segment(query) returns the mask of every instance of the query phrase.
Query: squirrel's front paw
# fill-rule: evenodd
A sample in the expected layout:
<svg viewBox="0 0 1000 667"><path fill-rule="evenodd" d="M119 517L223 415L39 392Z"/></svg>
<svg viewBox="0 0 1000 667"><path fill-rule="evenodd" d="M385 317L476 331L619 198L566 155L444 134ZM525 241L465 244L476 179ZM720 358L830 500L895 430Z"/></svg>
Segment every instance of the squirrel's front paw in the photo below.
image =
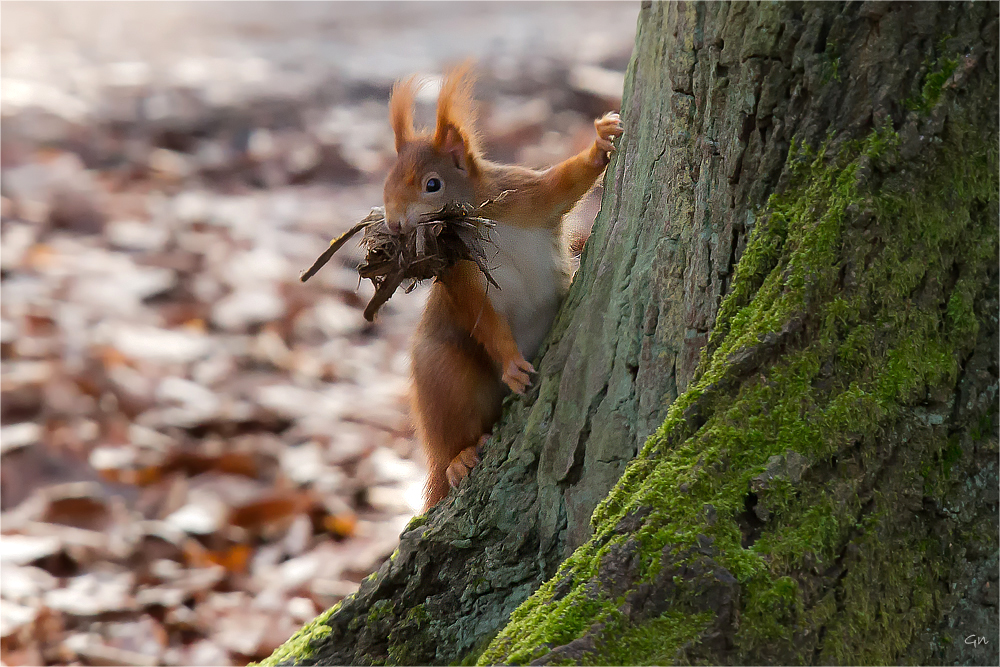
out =
<svg viewBox="0 0 1000 667"><path fill-rule="evenodd" d="M593 122L599 138L594 141L598 148L606 153L614 151L614 146L611 139L623 135L624 129L619 114L614 112L610 112Z"/></svg>
<svg viewBox="0 0 1000 667"><path fill-rule="evenodd" d="M531 382L528 373L534 373L535 369L531 364L522 358L519 358L508 361L504 369L502 377L503 382L516 394L523 394L525 389Z"/></svg>

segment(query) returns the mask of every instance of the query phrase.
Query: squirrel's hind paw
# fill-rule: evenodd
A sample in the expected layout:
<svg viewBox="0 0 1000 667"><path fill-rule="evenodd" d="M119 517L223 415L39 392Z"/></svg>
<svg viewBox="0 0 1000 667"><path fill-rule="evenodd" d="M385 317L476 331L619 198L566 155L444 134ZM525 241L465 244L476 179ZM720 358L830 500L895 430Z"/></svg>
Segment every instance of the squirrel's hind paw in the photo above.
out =
<svg viewBox="0 0 1000 667"><path fill-rule="evenodd" d="M446 476L451 487L455 488L467 477L472 468L479 464L480 458L478 453L479 445L468 447L461 451L450 463L446 471Z"/></svg>

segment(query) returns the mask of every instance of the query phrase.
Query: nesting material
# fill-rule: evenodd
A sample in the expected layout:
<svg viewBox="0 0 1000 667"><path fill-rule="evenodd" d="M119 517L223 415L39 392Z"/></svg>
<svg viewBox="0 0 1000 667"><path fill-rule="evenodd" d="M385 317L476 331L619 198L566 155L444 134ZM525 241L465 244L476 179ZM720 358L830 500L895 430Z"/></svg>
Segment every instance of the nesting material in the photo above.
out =
<svg viewBox="0 0 1000 667"><path fill-rule="evenodd" d="M374 207L369 215L331 243L329 247L300 277L304 283L330 260L335 253L360 231L365 230L360 244L366 249L366 258L358 268L359 277L371 280L376 290L364 312L365 319L372 321L379 308L389 299L401 284L407 293L420 281L438 277L460 260L474 261L490 285L500 288L491 275L487 264L486 245L492 242L487 233L495 226L495 222L479 215L485 206L500 200L505 194L478 207L467 204L452 203L435 212L422 216L412 231L398 234L391 232L386 224L384 208Z"/></svg>

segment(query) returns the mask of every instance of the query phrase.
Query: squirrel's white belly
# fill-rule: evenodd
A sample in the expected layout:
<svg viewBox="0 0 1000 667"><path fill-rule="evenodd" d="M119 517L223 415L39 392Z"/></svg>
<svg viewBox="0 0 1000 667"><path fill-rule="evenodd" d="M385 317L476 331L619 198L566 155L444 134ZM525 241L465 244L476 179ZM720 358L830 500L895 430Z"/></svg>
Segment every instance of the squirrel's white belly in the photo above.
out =
<svg viewBox="0 0 1000 667"><path fill-rule="evenodd" d="M556 315L564 289L565 271L556 232L541 228L521 228L513 225L500 223L489 232L496 245L486 244L489 270L501 289L488 285L487 292L494 309L508 321L518 347L525 359L531 360L537 352ZM491 254L495 247L496 255Z"/></svg>

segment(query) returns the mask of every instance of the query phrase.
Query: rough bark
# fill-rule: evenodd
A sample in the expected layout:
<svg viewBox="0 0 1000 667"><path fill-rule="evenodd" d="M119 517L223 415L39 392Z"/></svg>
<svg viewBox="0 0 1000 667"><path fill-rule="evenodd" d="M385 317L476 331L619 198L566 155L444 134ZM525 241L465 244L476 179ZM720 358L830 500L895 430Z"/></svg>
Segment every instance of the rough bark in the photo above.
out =
<svg viewBox="0 0 1000 667"><path fill-rule="evenodd" d="M271 658L276 662L301 664L444 663L480 658L483 662L714 663L939 662L997 664L997 626L997 215L997 5L898 3L656 4L644 5L622 107L627 133L607 176L605 202L572 290L539 360L539 380L527 397L512 399L481 464L459 490L404 531L398 553L353 596L322 616ZM989 644L965 645L969 635L985 636Z"/></svg>

